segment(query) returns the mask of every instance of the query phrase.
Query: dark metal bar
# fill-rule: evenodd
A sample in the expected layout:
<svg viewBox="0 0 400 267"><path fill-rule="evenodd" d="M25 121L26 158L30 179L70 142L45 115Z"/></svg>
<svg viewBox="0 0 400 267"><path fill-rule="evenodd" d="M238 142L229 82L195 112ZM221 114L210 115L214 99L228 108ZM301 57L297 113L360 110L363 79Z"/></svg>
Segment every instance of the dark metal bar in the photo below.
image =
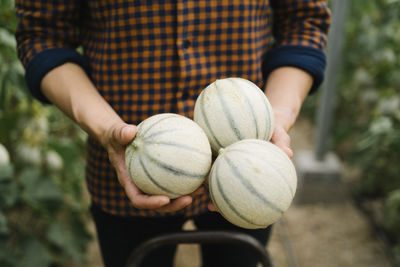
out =
<svg viewBox="0 0 400 267"><path fill-rule="evenodd" d="M171 233L152 238L146 241L134 250L128 259L126 267L139 267L145 255L152 250L161 246L173 244L192 244L201 243L199 244L208 243L232 243L245 246L255 252L260 259L260 261L264 267L274 267L268 253L262 244L258 240L253 237L243 233L228 231L185 231L183 232Z"/></svg>

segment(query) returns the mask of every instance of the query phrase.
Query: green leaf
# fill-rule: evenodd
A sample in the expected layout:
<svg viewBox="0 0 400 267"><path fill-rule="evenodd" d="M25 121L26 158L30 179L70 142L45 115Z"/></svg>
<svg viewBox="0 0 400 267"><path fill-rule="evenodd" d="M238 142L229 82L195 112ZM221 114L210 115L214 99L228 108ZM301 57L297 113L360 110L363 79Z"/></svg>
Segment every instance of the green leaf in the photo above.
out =
<svg viewBox="0 0 400 267"><path fill-rule="evenodd" d="M0 117L0 126L1 124L0 131L0 141L6 143L12 143L12 141L15 141L15 134L17 127L18 123L21 121L21 117L22 117L20 113L12 110L7 110L7 113L4 113L4 115Z"/></svg>
<svg viewBox="0 0 400 267"><path fill-rule="evenodd" d="M34 238L31 238L24 241L21 247L20 254L21 254L17 260L16 267L33 267L31 266L40 267L45 267L50 266L51 262L51 256L49 252L43 244L38 240Z"/></svg>
<svg viewBox="0 0 400 267"><path fill-rule="evenodd" d="M0 164L0 182L2 182L9 181L13 179L14 171L13 166L10 164Z"/></svg>
<svg viewBox="0 0 400 267"><path fill-rule="evenodd" d="M399 189L391 191L388 195L388 196L385 201L384 211L385 217L385 225L388 230L394 235L398 238L400 239L400 227L399 229L400 221L400 189Z"/></svg>
<svg viewBox="0 0 400 267"><path fill-rule="evenodd" d="M16 47L16 42L15 38L13 34L7 30L3 28L0 28L0 43L8 47Z"/></svg>
<svg viewBox="0 0 400 267"><path fill-rule="evenodd" d="M68 237L65 230L62 227L59 223L55 222L51 224L47 232L47 239L55 245L59 247L59 248L63 248L64 246L68 241L67 242Z"/></svg>
<svg viewBox="0 0 400 267"><path fill-rule="evenodd" d="M25 200L29 203L36 205L58 205L62 202L63 198L61 190L57 186L51 179L50 177L42 175L37 169L33 169L29 168L20 174L19 180L24 187L23 192L23 196Z"/></svg>
<svg viewBox="0 0 400 267"><path fill-rule="evenodd" d="M0 236L3 235L3 236L8 234L7 218L6 218L4 214L0 211Z"/></svg>
<svg viewBox="0 0 400 267"><path fill-rule="evenodd" d="M0 182L0 208L6 208L10 207L16 203L19 195L18 192L19 192L17 183L14 181L9 181L7 182Z"/></svg>
<svg viewBox="0 0 400 267"><path fill-rule="evenodd" d="M16 259L18 258L16 255L15 251L11 250L9 246L9 238L4 236L0 236L0 266L12 266L12 267L16 266Z"/></svg>
<svg viewBox="0 0 400 267"><path fill-rule="evenodd" d="M60 249L65 253L67 257L72 259L78 262L82 262L85 258L86 247L88 243L91 239L91 235L87 232L84 224L77 225L73 223L68 225L68 228L63 226L56 222L55 222L50 225L47 234L47 239L53 244Z"/></svg>

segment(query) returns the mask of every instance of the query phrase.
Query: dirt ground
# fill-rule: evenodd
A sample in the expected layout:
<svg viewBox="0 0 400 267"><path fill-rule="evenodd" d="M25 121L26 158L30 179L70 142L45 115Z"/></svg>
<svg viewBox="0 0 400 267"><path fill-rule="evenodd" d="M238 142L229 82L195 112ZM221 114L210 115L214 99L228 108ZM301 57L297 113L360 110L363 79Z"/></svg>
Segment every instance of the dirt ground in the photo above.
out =
<svg viewBox="0 0 400 267"><path fill-rule="evenodd" d="M344 192L340 201L333 203L316 202L311 204L293 204L280 221L274 225L272 236L267 248L274 262L276 267L379 267L388 267L392 266L383 248L383 244L378 240L364 216L354 205L346 190L346 171L343 178ZM312 148L313 133L309 123L303 120L299 120L291 132L293 151ZM199 245L180 245L175 260L175 267L200 267ZM101 266L101 260L97 245L94 241L89 250L89 262L85 265L90 267ZM193 225L190 221L185 225L185 229L193 229Z"/></svg>

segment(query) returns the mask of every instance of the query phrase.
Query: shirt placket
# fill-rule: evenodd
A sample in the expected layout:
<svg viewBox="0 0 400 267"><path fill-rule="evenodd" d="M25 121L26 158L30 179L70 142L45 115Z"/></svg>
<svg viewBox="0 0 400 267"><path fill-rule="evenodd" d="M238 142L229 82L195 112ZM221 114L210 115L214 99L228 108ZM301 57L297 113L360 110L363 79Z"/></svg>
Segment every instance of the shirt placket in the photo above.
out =
<svg viewBox="0 0 400 267"><path fill-rule="evenodd" d="M193 69L194 59L192 55L193 53L193 41L192 30L190 23L194 18L190 7L193 5L192 1L182 0L178 1L177 8L177 38L176 42L179 59L179 64L180 70L178 86L176 93L177 103L177 107L180 113L189 116L190 111L187 108L187 104L185 104L185 98L188 94L187 90L189 90L188 86Z"/></svg>

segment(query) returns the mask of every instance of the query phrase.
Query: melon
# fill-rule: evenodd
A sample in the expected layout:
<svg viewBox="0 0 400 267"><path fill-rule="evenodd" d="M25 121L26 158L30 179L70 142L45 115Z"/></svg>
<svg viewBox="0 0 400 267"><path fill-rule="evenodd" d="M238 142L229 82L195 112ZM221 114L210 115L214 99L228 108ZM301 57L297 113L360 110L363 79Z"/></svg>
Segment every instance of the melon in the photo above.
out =
<svg viewBox="0 0 400 267"><path fill-rule="evenodd" d="M169 113L163 113L148 118L140 123L137 128L137 133L134 139L127 147L125 153L125 158L126 166L132 180L143 192L153 195L165 195L172 199L180 196L189 194L196 190L204 181L208 174L211 167L212 151L206 135L202 129L192 120L181 115Z"/></svg>
<svg viewBox="0 0 400 267"><path fill-rule="evenodd" d="M2 165L6 165L10 163L10 159L9 154L7 150L4 145L0 143L0 164Z"/></svg>
<svg viewBox="0 0 400 267"><path fill-rule="evenodd" d="M245 79L239 78L226 78L217 80L206 87L197 98L194 111L194 120L203 128L209 139L214 154L217 154L218 150L243 139L253 139L270 140L273 132L274 118L272 108L267 98L262 90L255 84Z"/></svg>
<svg viewBox="0 0 400 267"><path fill-rule="evenodd" d="M289 157L279 148L270 142L256 139L247 139L235 143L225 148L220 150L219 154L210 171L209 186L211 198L218 211L231 223L240 227L250 229L264 228L276 222L289 207L294 197L297 185L297 177L295 169Z"/></svg>

